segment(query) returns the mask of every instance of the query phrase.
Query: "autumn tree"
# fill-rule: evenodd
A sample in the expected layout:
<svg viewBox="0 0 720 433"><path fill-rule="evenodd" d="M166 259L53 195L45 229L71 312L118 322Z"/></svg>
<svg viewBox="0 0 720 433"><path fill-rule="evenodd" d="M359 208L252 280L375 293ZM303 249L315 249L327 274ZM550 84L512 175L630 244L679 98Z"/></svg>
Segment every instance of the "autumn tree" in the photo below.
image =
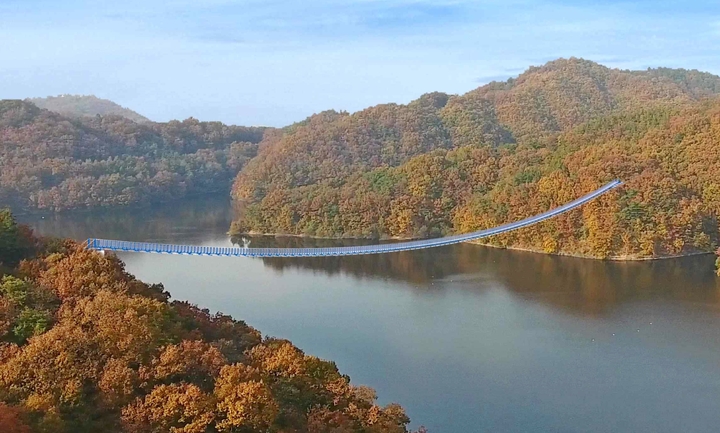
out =
<svg viewBox="0 0 720 433"><path fill-rule="evenodd" d="M153 389L148 395L122 410L122 419L126 430L131 433L147 433L162 432L185 433L206 433L214 418L214 408L213 399L208 395L202 392L197 386L188 384L172 384L170 385L161 385Z"/></svg>

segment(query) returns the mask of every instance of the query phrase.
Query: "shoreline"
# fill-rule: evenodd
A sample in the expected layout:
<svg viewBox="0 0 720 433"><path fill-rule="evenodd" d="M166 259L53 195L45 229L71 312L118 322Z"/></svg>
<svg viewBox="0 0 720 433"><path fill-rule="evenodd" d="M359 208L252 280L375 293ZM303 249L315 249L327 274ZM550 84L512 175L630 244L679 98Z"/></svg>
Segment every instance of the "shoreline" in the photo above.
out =
<svg viewBox="0 0 720 433"><path fill-rule="evenodd" d="M473 244L492 248L526 252L537 254L541 254L549 256L568 257L600 261L617 262L632 262L655 261L684 258L705 255L713 255L716 253L710 252L705 252L699 251L682 254L666 255L650 257L624 256L611 256L604 258L600 258L592 256L580 254L575 254L563 252L551 253L547 253L543 251L522 247L506 247L478 242L468 242Z"/></svg>
<svg viewBox="0 0 720 433"><path fill-rule="evenodd" d="M252 236L272 237L281 238L285 237L290 238L299 238L325 240L357 240L380 241L394 240L401 241L407 241L424 239L425 238L411 237L381 237L375 238L371 237L353 236L331 237L309 235L305 234L289 234L269 233L252 231L248 232L234 233L228 230L227 235L231 237Z"/></svg>
<svg viewBox="0 0 720 433"><path fill-rule="evenodd" d="M600 258L593 256L578 253L576 254L564 252L548 253L537 249L515 246L500 246L478 241L471 241L466 243L498 249L527 252L535 254L541 254L549 256L568 257L600 261L623 262L632 262L655 261L707 255L714 255L715 253L711 251L706 252L698 251L681 254L666 255L647 257L617 255L604 258ZM425 239L416 237L388 237L374 238L350 236L342 237L325 237L302 234L286 234L255 232L233 233L228 231L228 236L233 237L250 236L248 237L256 236L281 238L285 237L290 238L299 238L323 240L351 240L384 241L390 240L399 241L407 241Z"/></svg>

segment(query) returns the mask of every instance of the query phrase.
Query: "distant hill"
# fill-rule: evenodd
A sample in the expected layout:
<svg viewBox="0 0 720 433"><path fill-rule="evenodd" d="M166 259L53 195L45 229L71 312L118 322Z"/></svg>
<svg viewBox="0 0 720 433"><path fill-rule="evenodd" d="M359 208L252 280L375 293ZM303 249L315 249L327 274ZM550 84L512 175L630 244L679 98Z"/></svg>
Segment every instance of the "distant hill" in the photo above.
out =
<svg viewBox="0 0 720 433"><path fill-rule="evenodd" d="M651 107L661 105L677 105L689 103L720 93L720 76L688 70L663 68L644 71L628 71L609 68L588 60L572 58L555 60L539 67L532 67L515 79L502 83L491 83L457 98L456 103L466 107L489 102L494 109L499 123L511 130L515 139L519 141L531 141L573 128L594 118L631 109Z"/></svg>
<svg viewBox="0 0 720 433"><path fill-rule="evenodd" d="M231 126L216 122L200 122L194 119L164 123L139 123L117 116L71 118L38 107L30 102L17 100L1 100L0 105L0 208L9 206L16 210L44 209L53 211L71 209L145 204L172 200L195 194L228 191L233 178L246 162L255 155L266 128Z"/></svg>
<svg viewBox="0 0 720 433"><path fill-rule="evenodd" d="M110 115L115 115L123 117L139 123L148 122L151 120L127 108L125 108L109 100L98 98L92 95L87 96L77 95L60 95L60 96L41 98L30 98L26 100L31 102L39 107L71 117L93 117L97 115L105 116Z"/></svg>
<svg viewBox="0 0 720 433"><path fill-rule="evenodd" d="M325 237L422 237L469 231L516 220L569 201L616 177L626 181L627 187L566 216L493 240L500 245L598 257L645 257L709 250L717 242L720 211L720 183L712 173L720 173L720 153L716 151L720 117L720 77L707 73L666 68L635 71L612 69L584 59L561 59L530 69L515 79L488 84L463 95L427 94L406 105L384 104L353 113L324 112L264 137L257 157L249 162L234 181L233 196L245 203L245 214L233 225L233 232L289 233Z"/></svg>
<svg viewBox="0 0 720 433"><path fill-rule="evenodd" d="M704 97L720 94L720 81L716 75L696 70L677 69L665 68L652 68L645 71L639 71L634 73L642 76L646 76L670 79L677 84L687 92L697 97Z"/></svg>

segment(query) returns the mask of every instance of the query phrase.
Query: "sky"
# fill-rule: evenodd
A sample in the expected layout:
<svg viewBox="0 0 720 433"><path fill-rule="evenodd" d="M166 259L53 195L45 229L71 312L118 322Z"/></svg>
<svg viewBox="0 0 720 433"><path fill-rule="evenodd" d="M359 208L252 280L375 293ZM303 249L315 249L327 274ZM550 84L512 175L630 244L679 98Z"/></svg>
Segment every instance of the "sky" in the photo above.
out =
<svg viewBox="0 0 720 433"><path fill-rule="evenodd" d="M660 66L696 69L720 74L720 3L716 0L640 0L636 1L544 0L176 0L0 0L0 99L19 99L64 94L91 94L112 100L157 121L194 117L201 120L219 120L231 124L283 126L329 108L352 112L381 103L407 103L432 90L459 95L488 82L516 76L532 65L540 65L560 57L581 57L621 69L643 69Z"/></svg>

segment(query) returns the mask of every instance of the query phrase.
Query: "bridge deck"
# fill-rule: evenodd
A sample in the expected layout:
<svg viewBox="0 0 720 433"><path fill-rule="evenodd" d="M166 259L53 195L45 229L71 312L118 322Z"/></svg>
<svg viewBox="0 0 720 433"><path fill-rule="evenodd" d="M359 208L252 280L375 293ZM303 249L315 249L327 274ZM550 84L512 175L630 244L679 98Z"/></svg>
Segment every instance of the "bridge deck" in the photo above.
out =
<svg viewBox="0 0 720 433"><path fill-rule="evenodd" d="M183 245L164 244L98 239L92 238L87 240L87 248L97 250L123 251L172 254L216 256L271 257L314 257L355 255L385 253L437 247L479 239L511 231L543 221L578 207L622 185L621 181L615 180L595 191L564 205L541 214L512 223L505 224L497 227L469 233L440 238L419 240L397 243L344 247L314 248L256 248L218 247Z"/></svg>

